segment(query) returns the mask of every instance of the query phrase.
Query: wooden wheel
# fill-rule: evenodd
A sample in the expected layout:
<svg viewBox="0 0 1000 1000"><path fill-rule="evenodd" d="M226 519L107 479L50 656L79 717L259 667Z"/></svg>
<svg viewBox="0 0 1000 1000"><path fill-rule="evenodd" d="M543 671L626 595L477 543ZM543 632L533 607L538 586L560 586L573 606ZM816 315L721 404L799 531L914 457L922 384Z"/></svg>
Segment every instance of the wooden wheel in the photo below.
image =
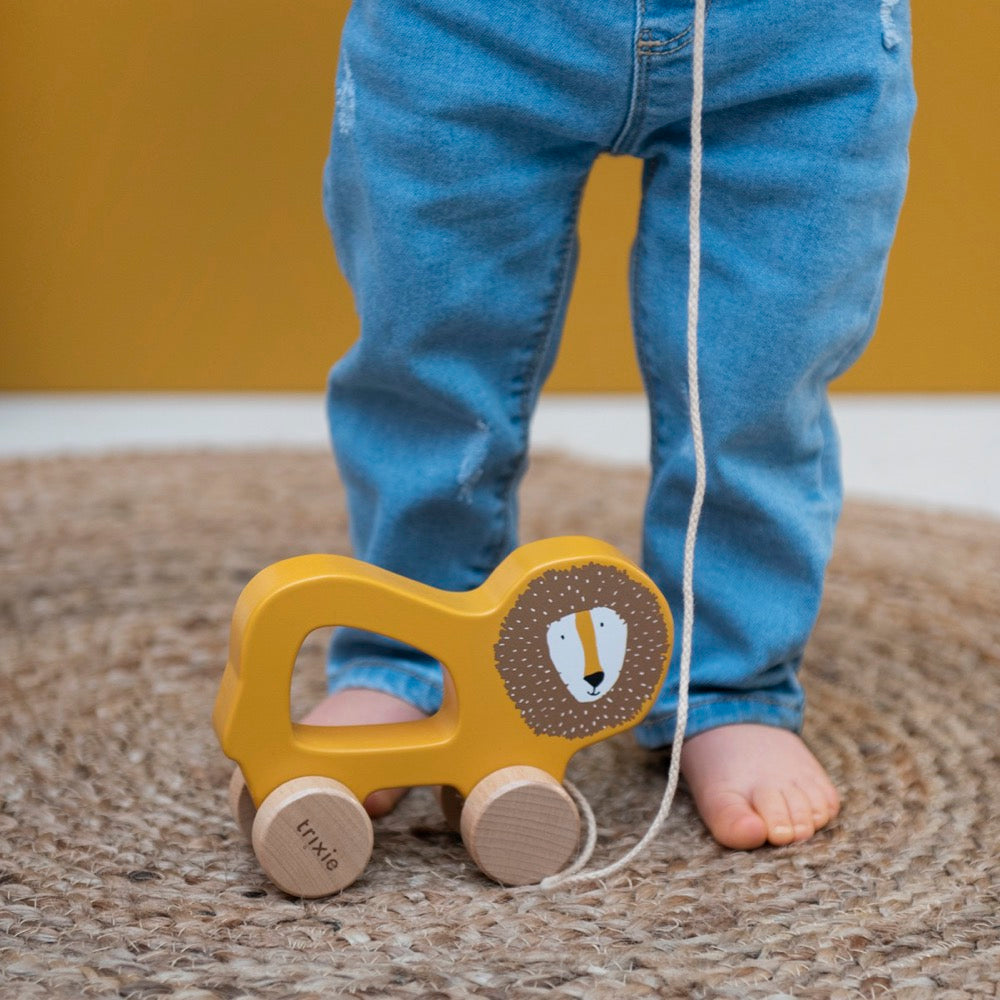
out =
<svg viewBox="0 0 1000 1000"><path fill-rule="evenodd" d="M228 803L230 811L239 828L248 841L251 839L253 822L256 814L256 808L251 797L239 766L233 770L228 789Z"/></svg>
<svg viewBox="0 0 1000 1000"><path fill-rule="evenodd" d="M503 884L518 885L534 883L561 870L568 864L578 845L580 833L579 813L571 797L550 774L537 768L516 765L493 772L475 786L466 801L461 814L461 833L467 849L479 868L488 876Z"/></svg>
<svg viewBox="0 0 1000 1000"><path fill-rule="evenodd" d="M253 822L252 835L253 848L261 866L274 884L291 895L309 898L321 897L338 891L353 883L363 871L370 857L374 839L371 821L360 802L346 786L330 778L311 776L293 779L279 786L262 803Z"/></svg>
<svg viewBox="0 0 1000 1000"><path fill-rule="evenodd" d="M461 815L465 801L460 792L452 786L442 785L437 788L437 798L446 823L450 830L457 833L461 833Z"/></svg>

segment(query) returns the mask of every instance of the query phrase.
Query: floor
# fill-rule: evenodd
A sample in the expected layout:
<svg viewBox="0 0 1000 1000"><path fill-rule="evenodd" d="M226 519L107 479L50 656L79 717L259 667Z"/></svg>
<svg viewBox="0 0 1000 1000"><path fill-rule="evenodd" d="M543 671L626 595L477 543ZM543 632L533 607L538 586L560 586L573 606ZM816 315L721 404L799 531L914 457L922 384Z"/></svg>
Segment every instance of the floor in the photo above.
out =
<svg viewBox="0 0 1000 1000"><path fill-rule="evenodd" d="M222 448L268 445L327 448L322 396L315 394L162 394L0 393L0 457L102 452L127 449ZM834 406L842 441L846 493L850 496L1000 516L1000 395L836 395ZM648 448L645 402L640 395L544 395L533 426L532 439L535 450L559 450L605 462L635 464L645 462Z"/></svg>

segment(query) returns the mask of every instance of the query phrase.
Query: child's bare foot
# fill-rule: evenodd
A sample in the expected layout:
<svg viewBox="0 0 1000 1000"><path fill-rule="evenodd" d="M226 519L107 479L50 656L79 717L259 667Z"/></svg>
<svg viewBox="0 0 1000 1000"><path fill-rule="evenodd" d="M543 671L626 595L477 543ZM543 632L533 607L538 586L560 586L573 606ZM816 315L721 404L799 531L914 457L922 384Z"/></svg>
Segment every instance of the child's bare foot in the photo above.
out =
<svg viewBox="0 0 1000 1000"><path fill-rule="evenodd" d="M425 718L425 714L406 701L375 690L357 688L345 689L328 696L311 710L301 721L307 725L328 726L409 722ZM399 800L406 792L404 788L380 789L370 794L363 805L371 818L378 818L392 811Z"/></svg>
<svg viewBox="0 0 1000 1000"><path fill-rule="evenodd" d="M751 849L768 842L777 846L807 839L837 815L840 807L839 797L824 770L796 733L786 730L757 724L736 724L722 726L699 733L683 744L681 768L703 821L720 845L737 849Z"/></svg>

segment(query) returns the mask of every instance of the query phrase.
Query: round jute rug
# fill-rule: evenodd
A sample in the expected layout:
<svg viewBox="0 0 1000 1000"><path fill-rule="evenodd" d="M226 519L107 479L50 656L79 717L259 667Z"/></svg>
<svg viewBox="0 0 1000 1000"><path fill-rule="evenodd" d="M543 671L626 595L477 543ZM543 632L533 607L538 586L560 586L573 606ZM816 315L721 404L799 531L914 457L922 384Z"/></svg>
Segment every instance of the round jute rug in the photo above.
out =
<svg viewBox="0 0 1000 1000"><path fill-rule="evenodd" d="M821 615L803 672L810 700L806 737L844 794L844 812L834 825L803 845L743 853L724 851L709 838L682 792L660 840L628 875L602 885L512 896L479 874L423 789L376 827L375 855L361 879L337 897L304 903L271 887L226 811L225 790L231 767L218 748L208 720L225 661L229 616L242 584L268 562L307 551L346 551L345 515L331 460L323 454L271 452L104 457L0 462L0 996L11 997L237 998L242 997L858 997L937 998L998 995L1000 968L1000 522L854 504L845 513ZM644 474L538 459L524 491L524 537L572 533L597 534L636 556ZM614 859L641 834L655 810L664 780L664 759L642 753L627 735L579 754L569 773L594 805L601 835L594 865ZM306 641L292 688L297 712L320 696L324 634Z"/></svg>

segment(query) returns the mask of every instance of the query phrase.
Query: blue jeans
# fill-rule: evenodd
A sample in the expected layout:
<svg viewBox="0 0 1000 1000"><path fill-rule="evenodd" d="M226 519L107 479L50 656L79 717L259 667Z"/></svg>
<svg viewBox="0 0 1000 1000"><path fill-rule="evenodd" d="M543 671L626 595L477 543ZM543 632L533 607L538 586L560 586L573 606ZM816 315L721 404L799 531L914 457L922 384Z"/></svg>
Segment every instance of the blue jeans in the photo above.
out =
<svg viewBox="0 0 1000 1000"><path fill-rule="evenodd" d="M335 451L349 499L352 542L358 557L443 589L475 588L516 543L517 487L525 469L529 420L557 349L577 253L576 221L584 183L598 154L633 155L644 160L642 208L631 260L632 322L650 407L652 475L644 528L644 566L679 616L683 543L695 474L687 408L685 339L692 4L678 0L532 0L356 0L343 32L332 143L323 186L327 218L361 318L360 339L330 375L328 409ZM705 64L700 379L708 471L695 568L696 611L688 734L739 721L799 729L804 705L797 670L816 616L841 501L838 446L826 386L858 357L872 333L907 173L907 145L914 105L907 1L882 0L713 0L708 11ZM341 629L330 647L330 690L364 686L394 694L430 712L440 703L441 669L426 656L378 636ZM642 745L661 746L673 737L677 671L675 662L661 697L638 733Z"/></svg>

